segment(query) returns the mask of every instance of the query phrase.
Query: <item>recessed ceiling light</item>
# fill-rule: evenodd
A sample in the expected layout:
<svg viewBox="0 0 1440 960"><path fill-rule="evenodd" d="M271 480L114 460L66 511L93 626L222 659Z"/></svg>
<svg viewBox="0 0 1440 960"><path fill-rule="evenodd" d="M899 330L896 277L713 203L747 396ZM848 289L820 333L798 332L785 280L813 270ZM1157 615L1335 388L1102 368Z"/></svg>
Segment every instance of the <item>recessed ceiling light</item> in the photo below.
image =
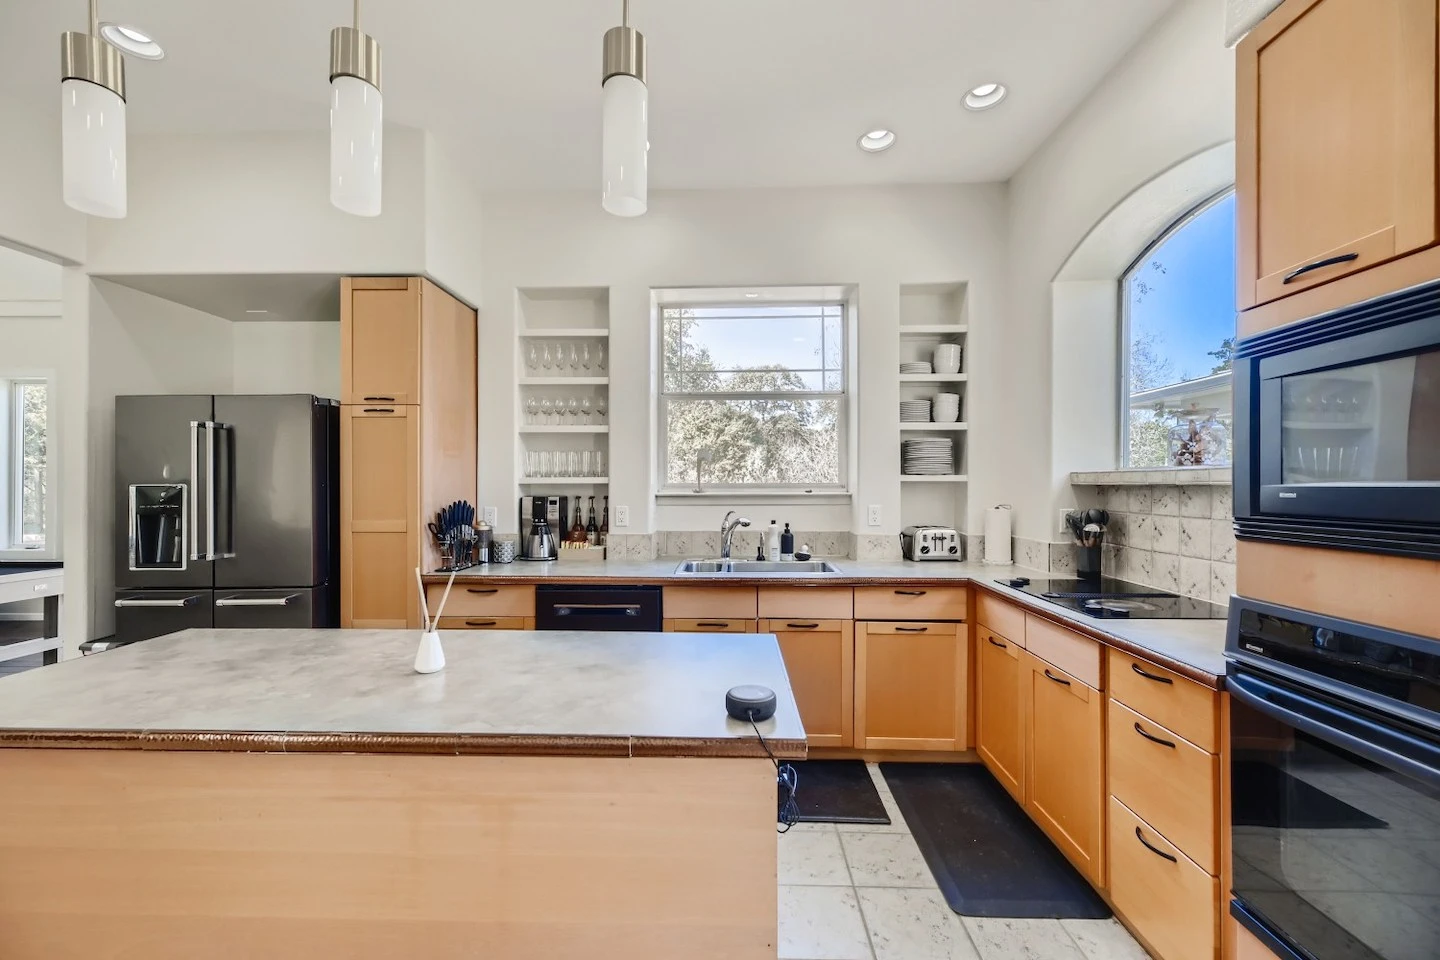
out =
<svg viewBox="0 0 1440 960"><path fill-rule="evenodd" d="M759 294L756 292L747 292L743 294L747 298L758 298Z"/></svg>
<svg viewBox="0 0 1440 960"><path fill-rule="evenodd" d="M859 138L858 145L861 149L867 152L880 152L892 147L897 137L893 131L882 128L877 128L866 133Z"/></svg>
<svg viewBox="0 0 1440 960"><path fill-rule="evenodd" d="M165 56L163 48L148 34L134 26L115 23L103 23L100 28L100 34L103 39L124 53L141 59L160 60Z"/></svg>
<svg viewBox="0 0 1440 960"><path fill-rule="evenodd" d="M246 309L244 313L251 314L266 314L270 312L265 309Z"/></svg>
<svg viewBox="0 0 1440 960"><path fill-rule="evenodd" d="M976 111L988 109L997 105L1004 100L1008 93L1008 89L1002 84L992 82L979 85L969 91L964 98L964 107Z"/></svg>

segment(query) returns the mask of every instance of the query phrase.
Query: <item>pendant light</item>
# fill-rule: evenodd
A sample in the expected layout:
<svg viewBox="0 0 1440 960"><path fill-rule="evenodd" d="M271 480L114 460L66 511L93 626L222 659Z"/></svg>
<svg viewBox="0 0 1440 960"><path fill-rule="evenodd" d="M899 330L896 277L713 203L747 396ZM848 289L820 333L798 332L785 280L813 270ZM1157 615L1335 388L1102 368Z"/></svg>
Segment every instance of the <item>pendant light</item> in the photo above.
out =
<svg viewBox="0 0 1440 960"><path fill-rule="evenodd" d="M618 216L633 217L646 213L648 198L648 91L646 85L646 50L644 36L628 24L629 0L623 0L621 26L611 28L604 36L603 63L602 205L607 212Z"/></svg>
<svg viewBox="0 0 1440 960"><path fill-rule="evenodd" d="M61 52L62 70L62 197L67 205L89 215L123 219L127 211L125 76L123 57L119 50L104 41L99 34L97 0L89 0L89 33L68 31L62 34Z"/></svg>
<svg viewBox="0 0 1440 960"><path fill-rule="evenodd" d="M382 98L380 90L380 51L377 41L359 30L359 0L354 0L353 27L335 27L331 33L330 77L331 101L330 195L332 204L341 210L355 215L371 217L380 215L382 191Z"/></svg>

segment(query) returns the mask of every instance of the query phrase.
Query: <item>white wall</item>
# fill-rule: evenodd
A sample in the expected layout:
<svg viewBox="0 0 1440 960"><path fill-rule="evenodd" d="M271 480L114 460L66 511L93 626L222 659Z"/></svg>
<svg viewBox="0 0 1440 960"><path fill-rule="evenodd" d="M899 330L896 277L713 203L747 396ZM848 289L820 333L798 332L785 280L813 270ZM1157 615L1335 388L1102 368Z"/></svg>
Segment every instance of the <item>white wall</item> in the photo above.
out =
<svg viewBox="0 0 1440 960"><path fill-rule="evenodd" d="M1004 460L1008 468L1003 488L988 490L980 505L972 498L971 509L1004 499L1014 504L1017 536L1050 540L1053 508L1062 499L1063 476L1072 466L1052 460L1051 283L1068 255L1105 212L1133 190L1187 156L1234 137L1234 54L1222 45L1223 0L1183 0L1145 36L1011 180L1008 235L1009 309L1007 332L995 358L1004 372L1004 385L993 400L1006 412L1008 430L973 449L971 454Z"/></svg>
<svg viewBox="0 0 1440 960"><path fill-rule="evenodd" d="M231 329L233 340L233 393L307 393L338 399L340 392L340 335L338 322L310 322L277 321L234 323Z"/></svg>
<svg viewBox="0 0 1440 960"><path fill-rule="evenodd" d="M516 289L528 287L608 287L611 331L611 506L630 506L632 532L717 525L728 503L669 518L655 515L651 492L654 430L650 290L662 287L821 284L854 285L858 291L859 477L852 508L744 506L753 518L777 516L803 529L894 533L900 526L897 365L899 294L901 284L968 282L972 356L966 363L978 378L996 374L992 354L1003 337L1004 188L996 185L839 189L653 192L647 216L629 221L604 214L593 191L484 195L483 290L480 329L480 494L482 503L499 505L502 530L515 524L515 375ZM1007 429L978 397L969 409L979 435ZM867 505L881 504L885 523L876 529L863 525ZM971 475L995 472L1001 465L979 461L971 454Z"/></svg>
<svg viewBox="0 0 1440 960"><path fill-rule="evenodd" d="M0 117L4 118L3 134L0 138L0 235L2 240L73 263L82 261L86 254L86 216L64 205L62 194L58 78L55 85L11 90L0 96Z"/></svg>
<svg viewBox="0 0 1440 960"><path fill-rule="evenodd" d="M424 236L425 268L429 276L459 298L475 306L482 302L481 245L482 222L480 196L469 172L473 165L462 165L427 133L424 146Z"/></svg>

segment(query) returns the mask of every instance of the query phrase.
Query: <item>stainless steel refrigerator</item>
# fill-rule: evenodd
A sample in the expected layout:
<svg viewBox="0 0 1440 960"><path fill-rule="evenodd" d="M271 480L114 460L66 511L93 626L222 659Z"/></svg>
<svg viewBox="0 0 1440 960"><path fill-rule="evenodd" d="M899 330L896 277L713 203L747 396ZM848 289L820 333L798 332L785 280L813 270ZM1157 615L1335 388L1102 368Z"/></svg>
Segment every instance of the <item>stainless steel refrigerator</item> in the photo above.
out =
<svg viewBox="0 0 1440 960"><path fill-rule="evenodd" d="M129 643L193 627L338 627L339 595L339 406L336 401L307 395L199 396L117 396L115 418L116 506L116 641Z"/></svg>

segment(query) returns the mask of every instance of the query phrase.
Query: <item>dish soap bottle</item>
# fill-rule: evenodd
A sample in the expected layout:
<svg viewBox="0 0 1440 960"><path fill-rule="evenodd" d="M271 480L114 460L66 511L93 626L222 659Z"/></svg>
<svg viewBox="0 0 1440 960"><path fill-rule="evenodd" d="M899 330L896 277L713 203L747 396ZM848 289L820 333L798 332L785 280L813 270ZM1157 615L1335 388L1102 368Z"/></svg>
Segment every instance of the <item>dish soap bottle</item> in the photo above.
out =
<svg viewBox="0 0 1440 960"><path fill-rule="evenodd" d="M794 536L787 521L783 532L780 536L779 551L779 559L783 561L794 561Z"/></svg>
<svg viewBox="0 0 1440 960"><path fill-rule="evenodd" d="M776 561L780 559L781 549L781 536L777 525L777 521L772 520L769 527L767 540L766 559L772 562Z"/></svg>

